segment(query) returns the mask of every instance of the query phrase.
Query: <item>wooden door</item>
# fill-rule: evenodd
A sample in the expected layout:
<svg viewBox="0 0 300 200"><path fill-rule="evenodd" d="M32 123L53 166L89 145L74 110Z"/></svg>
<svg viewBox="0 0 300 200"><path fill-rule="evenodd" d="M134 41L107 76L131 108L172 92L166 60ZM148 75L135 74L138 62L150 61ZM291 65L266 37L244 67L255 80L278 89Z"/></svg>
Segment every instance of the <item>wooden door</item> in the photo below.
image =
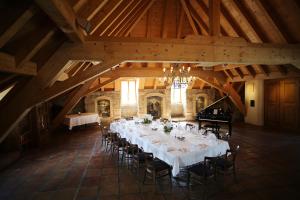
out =
<svg viewBox="0 0 300 200"><path fill-rule="evenodd" d="M293 130L297 130L300 126L299 121L300 123L300 117L299 113L300 107L299 98L299 79L287 79L283 80L269 80L265 81L265 125L275 127L275 128L280 127L286 129Z"/></svg>
<svg viewBox="0 0 300 200"><path fill-rule="evenodd" d="M265 94L265 101L264 105L265 109L265 124L269 126L275 126L279 124L280 120L280 82L276 80L272 80L270 81L266 81L265 84L265 90L264 88Z"/></svg>
<svg viewBox="0 0 300 200"><path fill-rule="evenodd" d="M299 101L298 97L300 96L298 95L299 89L299 85L298 80L294 79L295 80L284 80L280 81L280 123L283 128L295 130L298 126L298 119L299 115L298 111Z"/></svg>

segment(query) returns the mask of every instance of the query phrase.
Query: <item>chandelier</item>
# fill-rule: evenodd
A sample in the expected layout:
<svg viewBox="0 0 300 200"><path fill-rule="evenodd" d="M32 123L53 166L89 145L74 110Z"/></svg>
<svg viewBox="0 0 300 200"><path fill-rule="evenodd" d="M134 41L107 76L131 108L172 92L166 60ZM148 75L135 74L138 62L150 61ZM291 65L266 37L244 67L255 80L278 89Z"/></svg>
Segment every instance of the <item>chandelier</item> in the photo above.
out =
<svg viewBox="0 0 300 200"><path fill-rule="evenodd" d="M190 75L190 73L191 67L186 67L183 65L180 66L179 64L175 63L170 65L172 66L168 69L164 67L163 70L163 77L159 80L166 86L174 85L174 88L181 88L186 87L196 78Z"/></svg>

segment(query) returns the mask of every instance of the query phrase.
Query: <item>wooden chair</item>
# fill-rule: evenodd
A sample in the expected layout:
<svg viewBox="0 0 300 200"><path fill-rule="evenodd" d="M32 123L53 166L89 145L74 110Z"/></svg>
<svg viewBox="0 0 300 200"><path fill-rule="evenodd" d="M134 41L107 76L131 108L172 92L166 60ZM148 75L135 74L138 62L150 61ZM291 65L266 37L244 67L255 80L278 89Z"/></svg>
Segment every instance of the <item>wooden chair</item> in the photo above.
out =
<svg viewBox="0 0 300 200"><path fill-rule="evenodd" d="M218 157L217 161L216 159L216 165L217 173L220 174L226 175L229 174L233 174L234 176L234 180L237 181L236 172L236 158L239 151L239 146L238 146L234 149L227 150L225 155L221 157Z"/></svg>
<svg viewBox="0 0 300 200"><path fill-rule="evenodd" d="M113 155L116 151L117 153L117 158L119 162L119 160L120 152L123 155L124 150L126 147L126 142L127 142L125 138L121 138L119 135L114 142L112 144L112 148L111 155ZM122 157L121 161L123 161L123 157Z"/></svg>
<svg viewBox="0 0 300 200"><path fill-rule="evenodd" d="M156 185L158 179L167 176L169 177L170 187L172 187L172 172L171 174L172 167L163 161L157 158L153 159L150 158L145 160L145 169L144 173L143 184L145 184L146 180L146 178L152 179L153 184Z"/></svg>
<svg viewBox="0 0 300 200"><path fill-rule="evenodd" d="M153 160L153 155L152 153L144 152L140 152L138 153L133 156L132 163L132 167L135 171L136 169L136 173L138 176L139 172L139 169L143 166L145 166L146 160Z"/></svg>
<svg viewBox="0 0 300 200"><path fill-rule="evenodd" d="M102 125L100 125L101 135L101 143L103 146L103 143L106 147L108 141L109 133L109 132L108 128Z"/></svg>
<svg viewBox="0 0 300 200"><path fill-rule="evenodd" d="M127 142L124 148L124 150L122 156L122 162L124 158L125 159L125 163L127 163L127 167L128 169L131 162L132 164L132 160L134 156L135 155L139 152L139 150L138 145L134 144L132 144L129 142Z"/></svg>
<svg viewBox="0 0 300 200"><path fill-rule="evenodd" d="M216 161L217 157L205 157L204 161L191 166L187 168L188 175L187 180L187 186L190 187L191 178L193 178L198 182L199 182L204 185L206 185L206 184L209 179L213 179L216 180Z"/></svg>
<svg viewBox="0 0 300 200"><path fill-rule="evenodd" d="M187 186L190 190L191 186L191 179L192 179L201 184L203 188L202 199L205 199L205 195L207 191L207 189L208 181L211 180L216 181L216 167L215 162L217 157L205 157L204 161L196 164L190 167L189 166L187 170L188 174L187 181Z"/></svg>
<svg viewBox="0 0 300 200"><path fill-rule="evenodd" d="M108 152L110 150L111 152L113 144L118 138L118 134L113 132L112 132L108 133L108 135L106 145L105 151Z"/></svg>

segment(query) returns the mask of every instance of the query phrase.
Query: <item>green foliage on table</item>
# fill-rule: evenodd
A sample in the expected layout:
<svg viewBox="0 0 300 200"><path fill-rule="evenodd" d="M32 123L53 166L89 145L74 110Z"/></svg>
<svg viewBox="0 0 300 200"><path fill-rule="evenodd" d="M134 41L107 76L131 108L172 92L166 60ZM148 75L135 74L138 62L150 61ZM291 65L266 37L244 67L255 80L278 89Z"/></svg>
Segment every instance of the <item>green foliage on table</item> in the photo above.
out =
<svg viewBox="0 0 300 200"><path fill-rule="evenodd" d="M166 133L170 133L172 131L173 127L170 127L164 126L164 132Z"/></svg>
<svg viewBox="0 0 300 200"><path fill-rule="evenodd" d="M145 124L151 124L152 122L152 121L146 118L145 118L142 123Z"/></svg>

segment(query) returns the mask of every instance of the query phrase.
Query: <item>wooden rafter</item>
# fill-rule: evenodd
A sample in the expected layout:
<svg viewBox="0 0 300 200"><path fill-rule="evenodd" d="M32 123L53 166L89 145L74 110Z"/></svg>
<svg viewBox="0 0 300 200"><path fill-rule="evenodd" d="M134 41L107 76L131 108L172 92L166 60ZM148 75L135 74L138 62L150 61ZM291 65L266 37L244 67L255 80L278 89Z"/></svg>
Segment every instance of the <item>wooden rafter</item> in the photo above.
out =
<svg viewBox="0 0 300 200"><path fill-rule="evenodd" d="M111 15L106 19L102 25L100 25L94 33L96 35L103 36L116 21L121 20L120 17L121 17L123 13L125 13L130 6L135 3L137 3L133 0L128 1L123 1Z"/></svg>
<svg viewBox="0 0 300 200"><path fill-rule="evenodd" d="M221 0L209 0L209 31L210 35L215 36L220 36L220 8Z"/></svg>
<svg viewBox="0 0 300 200"><path fill-rule="evenodd" d="M116 30L121 30L124 26L126 23L126 21L133 12L138 6L139 4L144 3L140 0L136 0L133 5L132 3L127 9L120 17L120 19L119 19L112 24L110 28L106 31L105 35L109 36L114 35L116 34L114 33L118 31Z"/></svg>
<svg viewBox="0 0 300 200"><path fill-rule="evenodd" d="M107 80L101 83L101 82L97 85L90 88L86 91L84 95L86 96L87 95L96 91L100 89L106 85L118 79L119 78L121 77L117 76L112 76L114 77L109 77L111 78Z"/></svg>
<svg viewBox="0 0 300 200"><path fill-rule="evenodd" d="M138 16L134 22L126 32L125 35L125 37L129 35L130 32L134 29L136 25L142 18L147 12L151 7L155 1L156 0L150 0L148 4L141 13L139 16L138 14Z"/></svg>
<svg viewBox="0 0 300 200"><path fill-rule="evenodd" d="M0 35L0 48L1 48L17 33L29 20L35 14L37 9L36 8L32 6L26 10L25 11L15 22Z"/></svg>
<svg viewBox="0 0 300 200"><path fill-rule="evenodd" d="M177 38L180 38L181 36L183 24L184 15L184 11L182 7L180 10L180 16L178 25L177 30Z"/></svg>
<svg viewBox="0 0 300 200"><path fill-rule="evenodd" d="M92 20L93 17L108 3L109 3L109 0L84 0L82 1L86 1L83 6L79 9L78 10L77 15L78 13L78 16L88 20L88 21ZM74 9L76 12L75 8Z"/></svg>
<svg viewBox="0 0 300 200"><path fill-rule="evenodd" d="M199 32L194 22L189 10L187 5L186 0L180 0L183 10L184 10L189 22L190 26L191 26L194 33L194 34L199 35Z"/></svg>
<svg viewBox="0 0 300 200"><path fill-rule="evenodd" d="M35 0L37 3L41 8L57 25L61 30L63 32L69 37L69 39L75 42L83 42L84 40L84 35L82 30L77 26L76 21L76 17L75 12L74 12L72 7L69 5L67 1L55 0L51 0L47 1L43 0Z"/></svg>
<svg viewBox="0 0 300 200"><path fill-rule="evenodd" d="M127 30L129 29L131 25L132 25L139 14L140 13L143 11L144 6L148 5L147 4L147 1L143 1L143 0L135 7L135 9L131 11L131 13L120 27L114 31L113 36L123 36L126 31Z"/></svg>
<svg viewBox="0 0 300 200"><path fill-rule="evenodd" d="M23 54L18 54L16 55L17 67L22 67L24 64L25 63L31 60L38 52L51 38L55 33L56 31L56 29L51 29L42 34L44 35L37 39L39 39L39 40L32 44L30 49L28 49L30 50L22 53ZM26 49L25 47L22 49Z"/></svg>
<svg viewBox="0 0 300 200"><path fill-rule="evenodd" d="M0 52L0 71L15 73L19 74L30 75L37 75L37 66L35 63L28 61L27 61L23 63L21 68L18 68L17 65L15 57L5 53Z"/></svg>
<svg viewBox="0 0 300 200"><path fill-rule="evenodd" d="M92 29L90 33L91 34L93 34L97 29L113 12L122 2L124 0L111 0L106 4L104 6L100 13L99 11L93 18L92 18L90 22L91 22Z"/></svg>
<svg viewBox="0 0 300 200"><path fill-rule="evenodd" d="M256 73L252 66L250 65L246 66L244 66L244 68L247 72L248 74L252 76L252 78L255 78L256 74Z"/></svg>

